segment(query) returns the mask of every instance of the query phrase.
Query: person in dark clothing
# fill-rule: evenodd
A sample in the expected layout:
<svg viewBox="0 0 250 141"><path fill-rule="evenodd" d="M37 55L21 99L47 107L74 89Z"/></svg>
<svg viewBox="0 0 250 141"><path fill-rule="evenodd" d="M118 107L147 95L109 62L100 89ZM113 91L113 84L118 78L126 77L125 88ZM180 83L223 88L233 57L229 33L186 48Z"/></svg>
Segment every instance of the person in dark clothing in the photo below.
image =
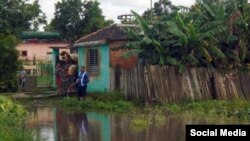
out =
<svg viewBox="0 0 250 141"><path fill-rule="evenodd" d="M87 85L89 81L89 77L86 71L85 72L85 68L86 67L82 66L78 75L78 77L76 81L76 82L78 85L78 93L77 93L79 100L82 99L84 100L86 96Z"/></svg>
<svg viewBox="0 0 250 141"><path fill-rule="evenodd" d="M56 66L56 73L55 71L56 78L57 90L58 94L61 94L61 90L62 86L61 88L62 84L61 86L62 82L62 76L63 70L60 63L59 62Z"/></svg>
<svg viewBox="0 0 250 141"><path fill-rule="evenodd" d="M56 65L61 63L61 61L59 55L56 55L55 57Z"/></svg>

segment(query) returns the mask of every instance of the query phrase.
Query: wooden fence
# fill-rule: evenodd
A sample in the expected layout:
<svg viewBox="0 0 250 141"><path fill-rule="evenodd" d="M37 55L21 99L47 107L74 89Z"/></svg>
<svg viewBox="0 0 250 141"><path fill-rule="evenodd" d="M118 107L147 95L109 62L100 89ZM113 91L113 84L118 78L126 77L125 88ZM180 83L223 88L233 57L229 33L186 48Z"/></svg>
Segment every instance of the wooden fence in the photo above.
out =
<svg viewBox="0 0 250 141"><path fill-rule="evenodd" d="M250 99L250 72L244 72L240 73L232 72L225 74L218 71L206 68L186 68L183 74L178 72L178 68L170 66L147 66L143 67L139 65L129 70L122 70L120 82L120 88L122 92L126 97L130 99L145 100L150 100L154 99L160 102L178 102L200 100L204 100L219 99L223 100L232 99L236 99L240 98L245 99Z"/></svg>

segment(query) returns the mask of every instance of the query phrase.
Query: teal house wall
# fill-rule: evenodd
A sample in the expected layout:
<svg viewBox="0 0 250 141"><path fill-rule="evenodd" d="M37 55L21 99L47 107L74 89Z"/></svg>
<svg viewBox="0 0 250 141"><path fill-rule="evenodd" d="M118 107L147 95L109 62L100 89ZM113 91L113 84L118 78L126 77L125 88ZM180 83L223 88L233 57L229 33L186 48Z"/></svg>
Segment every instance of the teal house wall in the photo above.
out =
<svg viewBox="0 0 250 141"><path fill-rule="evenodd" d="M92 47L87 47L82 46L78 47L78 62L79 70L81 66L86 66L87 58L87 48L94 48L98 49L99 51L100 59L99 57L100 65L100 72L98 76L93 76L89 75L90 77L90 81L88 85L87 92L108 92L110 89L110 55L109 46L107 44L101 45L100 45Z"/></svg>
<svg viewBox="0 0 250 141"><path fill-rule="evenodd" d="M56 56L59 55L59 49L53 48L52 55L52 62L53 68L52 66L53 70L53 74L55 72L56 68ZM53 87L56 87L56 79L54 74L53 76L53 80L52 78L53 82L52 83Z"/></svg>
<svg viewBox="0 0 250 141"><path fill-rule="evenodd" d="M98 49L99 57L99 63L100 71L98 72L98 76L90 76L90 82L87 89L88 92L109 92L115 90L120 90L120 79L118 75L118 69L115 68L115 66L119 66L121 68L126 68L124 69L132 68L136 61L136 56L128 59L120 58L121 52L116 52L111 49L121 47L131 39L130 35L127 32L128 27L132 30L138 27L134 25L126 24L113 24L98 30L82 37L74 42L74 48L76 48L78 52L78 67L80 70L80 66L85 66L88 71L88 66L86 65L86 61L88 54L87 50L90 48L94 48ZM95 66L93 66L93 74L96 71ZM95 56L95 51L94 54Z"/></svg>
<svg viewBox="0 0 250 141"><path fill-rule="evenodd" d="M97 123L99 126L100 124L100 131L96 131L101 133L101 140L99 141L112 141L112 131L111 120L111 116L106 114L102 114L94 112L88 112L87 114L86 112L87 118L88 126L91 126L91 128L95 127L96 129L96 124L92 125L90 124L93 123ZM67 137L68 134L66 132L65 136L60 136L60 132L62 134L65 128L60 128L64 125L65 125L65 121L69 123L67 125L70 123L72 123L72 121L69 121L70 117L71 116L67 114L62 117L64 118L59 117L60 115L64 113L60 110L54 107L53 109L52 107L52 112L54 120L53 125L53 129L54 141L62 141L60 140L64 137ZM91 132L96 132L94 129L93 131L89 131ZM79 126L80 125L76 126L78 128ZM81 140L81 137L78 139ZM73 122L76 123L78 122ZM74 119L73 121L75 121ZM73 125L72 127L74 127ZM68 131L67 129L66 131ZM75 131L77 131L76 129ZM86 130L88 131L90 130ZM91 135L90 133L89 135Z"/></svg>

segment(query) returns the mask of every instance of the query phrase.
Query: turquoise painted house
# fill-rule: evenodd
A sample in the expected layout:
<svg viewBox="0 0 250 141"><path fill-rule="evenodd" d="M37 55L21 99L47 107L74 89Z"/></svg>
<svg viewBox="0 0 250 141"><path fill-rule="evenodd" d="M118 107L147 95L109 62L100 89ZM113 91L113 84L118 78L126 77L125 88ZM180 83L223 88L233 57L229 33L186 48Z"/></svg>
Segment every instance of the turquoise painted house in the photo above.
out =
<svg viewBox="0 0 250 141"><path fill-rule="evenodd" d="M128 69L134 66L137 62L137 58L133 57L126 59L121 56L124 50L115 50L115 48L121 47L130 39L126 31L127 28L134 28L134 25L119 25L115 24L104 28L81 38L75 42L74 47L77 51L78 55L78 66L85 66L88 73L90 77L90 81L87 90L89 92L105 92L112 91L120 89L120 73L121 69Z"/></svg>

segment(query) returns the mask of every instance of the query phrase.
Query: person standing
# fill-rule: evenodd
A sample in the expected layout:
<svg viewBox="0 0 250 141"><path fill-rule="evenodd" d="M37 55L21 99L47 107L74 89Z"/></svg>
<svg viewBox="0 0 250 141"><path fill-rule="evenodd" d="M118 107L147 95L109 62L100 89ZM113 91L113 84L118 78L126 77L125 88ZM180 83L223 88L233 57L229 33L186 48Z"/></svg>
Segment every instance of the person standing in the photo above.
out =
<svg viewBox="0 0 250 141"><path fill-rule="evenodd" d="M57 88L57 92L60 96L61 92L61 90L62 86L61 88L62 84L61 86L62 82L62 77L61 79L63 71L63 70L60 63L59 62L56 66L56 74L55 72L56 76L56 80Z"/></svg>
<svg viewBox="0 0 250 141"><path fill-rule="evenodd" d="M20 67L19 76L19 84L22 91L24 91L25 82L26 80L26 73L23 67L23 66Z"/></svg>
<svg viewBox="0 0 250 141"><path fill-rule="evenodd" d="M87 85L89 81L89 77L86 71L85 72L85 68L86 67L82 66L78 75L78 77L76 81L76 82L78 85L78 95L77 93L79 100L82 99L84 100L86 96Z"/></svg>

